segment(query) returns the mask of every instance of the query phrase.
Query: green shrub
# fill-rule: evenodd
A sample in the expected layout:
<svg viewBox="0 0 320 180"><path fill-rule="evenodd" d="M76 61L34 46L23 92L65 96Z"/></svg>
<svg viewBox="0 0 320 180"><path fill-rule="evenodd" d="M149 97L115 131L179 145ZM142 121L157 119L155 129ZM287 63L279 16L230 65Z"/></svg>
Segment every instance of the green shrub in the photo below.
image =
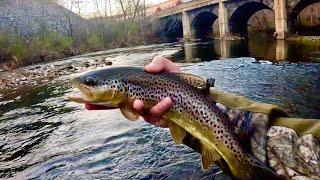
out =
<svg viewBox="0 0 320 180"><path fill-rule="evenodd" d="M74 42L72 37L64 36L60 37L60 38L57 44L61 49L65 50L69 50L71 47L73 43Z"/></svg>
<svg viewBox="0 0 320 180"><path fill-rule="evenodd" d="M27 50L27 46L24 40L20 37L14 34L11 34L7 32L1 32L0 35L0 58L1 62L8 61L14 59L15 59L15 64L16 63L23 64L28 52ZM16 61L17 59L18 61L17 63Z"/></svg>
<svg viewBox="0 0 320 180"><path fill-rule="evenodd" d="M87 44L90 49L95 49L103 47L103 43L100 33L91 33L93 34L89 34L87 41Z"/></svg>
<svg viewBox="0 0 320 180"><path fill-rule="evenodd" d="M27 55L27 48L26 44L19 39L15 39L17 40L14 40L9 48L9 51L11 55L16 57L19 62L19 63L23 63L23 62L25 59Z"/></svg>
<svg viewBox="0 0 320 180"><path fill-rule="evenodd" d="M9 46L10 42L10 36L6 33L1 33L0 36L0 62L4 62L8 57L10 53L9 54L9 50L8 48L10 45Z"/></svg>
<svg viewBox="0 0 320 180"><path fill-rule="evenodd" d="M139 25L135 22L133 22L129 25L129 29L132 34L135 34L139 32Z"/></svg>

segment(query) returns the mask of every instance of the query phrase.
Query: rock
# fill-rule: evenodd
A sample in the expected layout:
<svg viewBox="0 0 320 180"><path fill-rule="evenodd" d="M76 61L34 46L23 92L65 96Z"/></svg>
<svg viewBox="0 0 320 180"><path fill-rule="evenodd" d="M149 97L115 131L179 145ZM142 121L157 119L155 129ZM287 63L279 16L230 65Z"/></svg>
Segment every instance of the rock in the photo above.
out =
<svg viewBox="0 0 320 180"><path fill-rule="evenodd" d="M28 80L27 77L23 77L19 80L23 81L27 81Z"/></svg>
<svg viewBox="0 0 320 180"><path fill-rule="evenodd" d="M85 62L84 65L84 67L88 68L90 66L89 62Z"/></svg>
<svg viewBox="0 0 320 180"><path fill-rule="evenodd" d="M111 61L107 61L106 63L105 61L105 65L112 65L112 62Z"/></svg>
<svg viewBox="0 0 320 180"><path fill-rule="evenodd" d="M70 69L68 70L75 68L71 65L69 65L65 68Z"/></svg>

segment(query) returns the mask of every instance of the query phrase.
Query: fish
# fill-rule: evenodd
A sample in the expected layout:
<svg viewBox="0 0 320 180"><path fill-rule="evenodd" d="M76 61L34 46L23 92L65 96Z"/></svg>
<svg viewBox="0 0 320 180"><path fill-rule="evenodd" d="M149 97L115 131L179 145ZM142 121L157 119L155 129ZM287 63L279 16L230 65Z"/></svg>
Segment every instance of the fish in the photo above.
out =
<svg viewBox="0 0 320 180"><path fill-rule="evenodd" d="M207 169L215 164L219 166L234 179L264 179L268 178L279 179L284 179L271 169L250 154L240 143L233 127L228 118L216 105L209 94L207 81L203 78L192 74L182 73L173 73L165 72L157 74L149 73L138 67L115 67L111 68L92 71L84 74L71 80L71 84L76 88L80 90L80 93L69 96L69 100L81 103L87 103L101 105L110 108L119 108L125 118L134 121L139 120L139 113L133 109L133 103L135 99L143 100L146 111L166 97L170 97L173 102L172 107L164 114L163 119L168 126L171 135L175 143L179 144L183 144L187 141L197 142L197 150L201 155L203 169Z"/></svg>

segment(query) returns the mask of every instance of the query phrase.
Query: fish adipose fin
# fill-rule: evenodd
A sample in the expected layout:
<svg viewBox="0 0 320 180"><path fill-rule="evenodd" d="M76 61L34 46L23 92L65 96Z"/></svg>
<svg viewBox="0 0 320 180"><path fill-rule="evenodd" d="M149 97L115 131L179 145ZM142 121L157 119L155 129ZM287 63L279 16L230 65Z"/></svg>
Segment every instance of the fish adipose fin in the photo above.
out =
<svg viewBox="0 0 320 180"><path fill-rule="evenodd" d="M174 123L170 123L169 126L170 132L173 139L176 144L181 144L183 143L183 139L186 137L187 133L184 129Z"/></svg>
<svg viewBox="0 0 320 180"><path fill-rule="evenodd" d="M203 144L202 146L202 151L201 149L202 161L203 169L207 169L211 166L215 164L215 162L219 160L222 157L213 149L206 148Z"/></svg>
<svg viewBox="0 0 320 180"><path fill-rule="evenodd" d="M214 85L215 79L211 78L207 79L194 75L185 73L177 73L176 75L179 77L188 84L198 89L204 94L209 94L210 92L210 87L214 87Z"/></svg>
<svg viewBox="0 0 320 180"><path fill-rule="evenodd" d="M183 80L190 85L199 89L206 89L207 87L206 79L203 78L195 75L184 73L177 73L176 75L182 79Z"/></svg>
<svg viewBox="0 0 320 180"><path fill-rule="evenodd" d="M126 104L120 106L120 110L124 117L129 120L131 121L135 121L139 119L139 115L136 111L135 113L135 110L131 108L133 107L129 105L124 105Z"/></svg>

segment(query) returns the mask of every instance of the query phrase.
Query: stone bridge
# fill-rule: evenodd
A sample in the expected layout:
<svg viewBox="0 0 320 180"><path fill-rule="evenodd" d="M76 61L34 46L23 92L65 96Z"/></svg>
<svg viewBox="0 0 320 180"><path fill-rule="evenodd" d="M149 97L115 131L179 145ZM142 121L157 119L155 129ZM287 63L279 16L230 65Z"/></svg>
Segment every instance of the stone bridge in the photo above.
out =
<svg viewBox="0 0 320 180"><path fill-rule="evenodd" d="M287 34L294 32L297 16L306 7L314 3L320 2L320 0L193 0L188 2L182 3L173 7L159 11L153 17L157 18L160 22L161 31L167 32L168 36L182 36L189 39L206 37L213 32L213 23L218 19L220 38L227 38L231 36L236 36L247 37L247 22L253 14L263 9L268 9L274 12L275 26L275 35L277 39L285 39Z"/></svg>

